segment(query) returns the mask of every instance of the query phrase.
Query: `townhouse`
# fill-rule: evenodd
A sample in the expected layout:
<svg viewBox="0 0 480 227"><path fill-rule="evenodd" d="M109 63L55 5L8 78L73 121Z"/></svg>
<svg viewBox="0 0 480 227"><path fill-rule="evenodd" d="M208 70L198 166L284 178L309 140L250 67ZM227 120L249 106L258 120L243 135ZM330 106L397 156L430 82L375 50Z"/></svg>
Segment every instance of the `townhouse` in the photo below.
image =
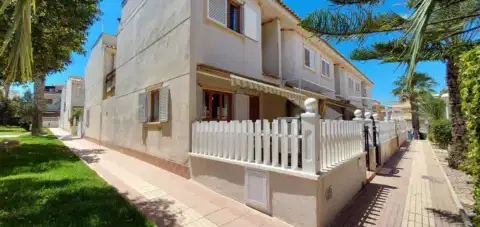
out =
<svg viewBox="0 0 480 227"><path fill-rule="evenodd" d="M74 76L70 76L66 82L65 86L61 93L61 104L60 115L58 123L59 127L68 131L72 130L71 129L70 124L70 118L72 115L73 110L83 110L85 99L85 90L84 81L82 77Z"/></svg>
<svg viewBox="0 0 480 227"><path fill-rule="evenodd" d="M45 86L44 91L44 96L46 107L45 105L45 110L42 115L42 123L44 127L57 127L58 125L58 120L60 115L61 101L61 94L64 87L63 85L53 85L49 86Z"/></svg>
<svg viewBox="0 0 480 227"><path fill-rule="evenodd" d="M188 175L188 153L190 149L191 123L198 120L251 120L298 116L302 109L303 102L308 96L320 100L319 110L325 119L352 119L354 109L371 109L370 97L373 83L343 56L325 41L316 37L297 26L300 18L279 0L246 0L232 1L228 0L174 1L130 0L124 2L117 35L102 34L94 46L85 73L85 136L96 141L121 147L133 152L160 158L184 175Z"/></svg>
<svg viewBox="0 0 480 227"><path fill-rule="evenodd" d="M319 101L318 110L323 118L352 120L354 109L371 109L370 97L373 83L343 56L325 41L312 35L298 26L300 19L295 13L279 0L124 0L117 35L102 34L93 47L85 72L85 109L84 114L85 138L110 147L185 177L191 177L192 122L201 121L275 120L280 118L297 117L303 112L304 102L308 97ZM355 182L355 189L361 186L357 175ZM366 175L356 168L355 173L361 173L360 179ZM311 222L322 223L316 219Z"/></svg>

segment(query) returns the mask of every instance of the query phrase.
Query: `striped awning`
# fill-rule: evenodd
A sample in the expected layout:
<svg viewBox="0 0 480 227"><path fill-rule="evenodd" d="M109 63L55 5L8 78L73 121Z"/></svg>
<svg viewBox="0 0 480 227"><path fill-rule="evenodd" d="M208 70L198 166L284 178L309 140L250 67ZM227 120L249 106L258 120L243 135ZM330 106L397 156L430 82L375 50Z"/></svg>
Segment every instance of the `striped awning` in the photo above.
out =
<svg viewBox="0 0 480 227"><path fill-rule="evenodd" d="M231 82L232 86L233 86L255 90L266 93L278 95L283 97L289 100L299 106L303 107L305 101L308 97L300 93L296 92L292 89L279 87L260 82L231 74Z"/></svg>

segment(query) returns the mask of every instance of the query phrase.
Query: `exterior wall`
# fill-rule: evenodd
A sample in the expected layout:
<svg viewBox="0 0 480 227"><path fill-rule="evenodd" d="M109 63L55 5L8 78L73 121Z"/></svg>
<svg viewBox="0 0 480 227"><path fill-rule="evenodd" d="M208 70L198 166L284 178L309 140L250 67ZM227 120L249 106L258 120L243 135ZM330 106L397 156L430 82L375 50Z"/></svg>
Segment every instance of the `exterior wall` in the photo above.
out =
<svg viewBox="0 0 480 227"><path fill-rule="evenodd" d="M286 222L295 226L306 226L310 227L323 226L327 226L335 217L353 198L361 189L366 182L366 167L365 152L345 162L331 170L317 179L309 179L298 176L294 176L274 171L268 171L270 202L271 210L269 214ZM191 156L191 175L194 180L226 196L236 200L242 203L246 203L245 184L245 175L246 167L239 165L206 159L199 157ZM326 196L331 192L331 196L328 199Z"/></svg>
<svg viewBox="0 0 480 227"><path fill-rule="evenodd" d="M42 123L43 127L54 128L60 127L59 126L59 117L43 117L42 119Z"/></svg>
<svg viewBox="0 0 480 227"><path fill-rule="evenodd" d="M45 99L52 99L52 104L47 104L45 110L48 111L60 111L61 107L61 93L54 94L50 94L46 93L45 95Z"/></svg>
<svg viewBox="0 0 480 227"><path fill-rule="evenodd" d="M84 87L85 87L84 83L83 78L79 77L70 77L67 81L61 95L61 107L60 116L58 122L58 126L66 130L70 130L70 125L69 120L71 116L73 109L83 109L85 101L85 94Z"/></svg>
<svg viewBox="0 0 480 227"><path fill-rule="evenodd" d="M101 118L101 105L103 97L103 89L104 67L103 68L104 60L104 49L103 42L104 34L97 43L93 48L88 62L85 71L85 76L84 80L85 86L84 119L87 119L86 113L89 112L90 113L89 124L84 127L85 132L85 136L98 140L100 140Z"/></svg>
<svg viewBox="0 0 480 227"><path fill-rule="evenodd" d="M332 90L327 92L325 89L322 93L332 98L335 98L335 92L334 65L335 63L331 57L327 55L327 50L319 48L319 47L308 39L293 31L286 30L282 32L282 52L284 57L282 59L283 78L287 80L301 78L318 84ZM316 52L315 61L313 70L304 66L304 46L305 46ZM330 62L330 76L329 78L322 75L321 60L324 59Z"/></svg>
<svg viewBox="0 0 480 227"><path fill-rule="evenodd" d="M204 64L229 71L242 75L257 79L265 79L262 75L262 53L261 22L259 18L258 23L258 41L256 41L216 23L207 17L206 6L207 0L192 1L195 14L192 14L192 39L197 43L195 51L195 63ZM246 3L255 8L261 19L261 9L257 1L253 0L245 0Z"/></svg>
<svg viewBox="0 0 480 227"><path fill-rule="evenodd" d="M85 136L95 139L103 143L114 145L185 165L187 162L190 143L190 124L192 120L190 105L191 96L190 81L190 45L191 1L185 0L177 0L159 1L151 0L135 1L127 1L122 11L122 17L116 41L119 48L116 52L116 75L115 96L103 101L103 77L109 72L105 72L109 58L105 55L101 45L96 45L92 51L92 55L86 70L86 98L85 109L90 111L90 124L85 129ZM169 112L169 121L158 126L151 127L140 122L138 111L139 94L145 92L147 87L160 85L170 88ZM112 41L107 38L103 42Z"/></svg>
<svg viewBox="0 0 480 227"><path fill-rule="evenodd" d="M364 152L362 154L345 162L341 165L328 172L326 176L323 177L323 183L319 187L323 187L322 193L318 193L318 197L320 208L319 208L321 220L319 220L320 224L319 226L325 226L333 221L335 217L353 198L362 188L365 183L366 185L366 156ZM331 198L327 200L328 188L331 187Z"/></svg>
<svg viewBox="0 0 480 227"><path fill-rule="evenodd" d="M280 21L278 18L273 20L262 25L262 54L263 72L268 75L276 76L280 78L282 77L281 72L281 56L282 58L281 49L281 32Z"/></svg>
<svg viewBox="0 0 480 227"><path fill-rule="evenodd" d="M244 167L211 160L203 159L204 158L190 157L191 174L192 178L196 181L221 194L231 198L241 203L245 203L245 199L244 188L245 182Z"/></svg>
<svg viewBox="0 0 480 227"><path fill-rule="evenodd" d="M283 97L271 94L262 94L260 97L260 119L265 119L270 120L270 121L280 117L285 117L287 116L287 112L286 108L287 104L287 100Z"/></svg>
<svg viewBox="0 0 480 227"><path fill-rule="evenodd" d="M270 187L271 193L272 215L294 226L318 226L318 209L321 205L317 203L317 198L319 191L319 186L323 184L323 180L313 180L281 174L273 172L270 172Z"/></svg>

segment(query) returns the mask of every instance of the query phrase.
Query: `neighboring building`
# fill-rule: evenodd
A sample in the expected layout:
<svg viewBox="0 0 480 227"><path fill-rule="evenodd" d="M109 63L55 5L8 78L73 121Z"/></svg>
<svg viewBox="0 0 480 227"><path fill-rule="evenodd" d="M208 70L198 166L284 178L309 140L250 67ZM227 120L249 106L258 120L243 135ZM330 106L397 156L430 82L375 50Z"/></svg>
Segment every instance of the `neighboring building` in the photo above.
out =
<svg viewBox="0 0 480 227"><path fill-rule="evenodd" d="M69 131L70 129L70 125L69 120L72 115L72 111L76 109L83 109L85 100L85 87L84 82L82 77L70 76L66 83L65 87L61 94L61 108L59 122L59 127Z"/></svg>
<svg viewBox="0 0 480 227"><path fill-rule="evenodd" d="M451 118L450 109L449 94L447 93L440 95L441 99L445 102L445 116L449 121Z"/></svg>
<svg viewBox="0 0 480 227"><path fill-rule="evenodd" d="M45 110L43 113L42 123L44 127L58 127L58 122L60 114L61 104L61 94L64 87L63 85L54 85L50 86L45 86L44 90L45 106L46 104Z"/></svg>
<svg viewBox="0 0 480 227"><path fill-rule="evenodd" d="M378 117L377 119L381 121L385 120L385 114L386 116L385 110L385 106L380 103L380 102L376 100L372 100L372 110L375 114L376 112Z"/></svg>

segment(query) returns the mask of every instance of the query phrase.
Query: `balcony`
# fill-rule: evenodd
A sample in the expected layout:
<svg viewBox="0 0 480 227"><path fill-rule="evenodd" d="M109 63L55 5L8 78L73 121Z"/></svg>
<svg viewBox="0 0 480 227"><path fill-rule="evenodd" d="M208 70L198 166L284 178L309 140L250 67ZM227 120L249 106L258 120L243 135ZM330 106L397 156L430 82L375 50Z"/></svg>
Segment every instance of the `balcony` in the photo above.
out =
<svg viewBox="0 0 480 227"><path fill-rule="evenodd" d="M44 91L45 94L59 94L63 91L60 89L58 89L54 86L45 86Z"/></svg>

